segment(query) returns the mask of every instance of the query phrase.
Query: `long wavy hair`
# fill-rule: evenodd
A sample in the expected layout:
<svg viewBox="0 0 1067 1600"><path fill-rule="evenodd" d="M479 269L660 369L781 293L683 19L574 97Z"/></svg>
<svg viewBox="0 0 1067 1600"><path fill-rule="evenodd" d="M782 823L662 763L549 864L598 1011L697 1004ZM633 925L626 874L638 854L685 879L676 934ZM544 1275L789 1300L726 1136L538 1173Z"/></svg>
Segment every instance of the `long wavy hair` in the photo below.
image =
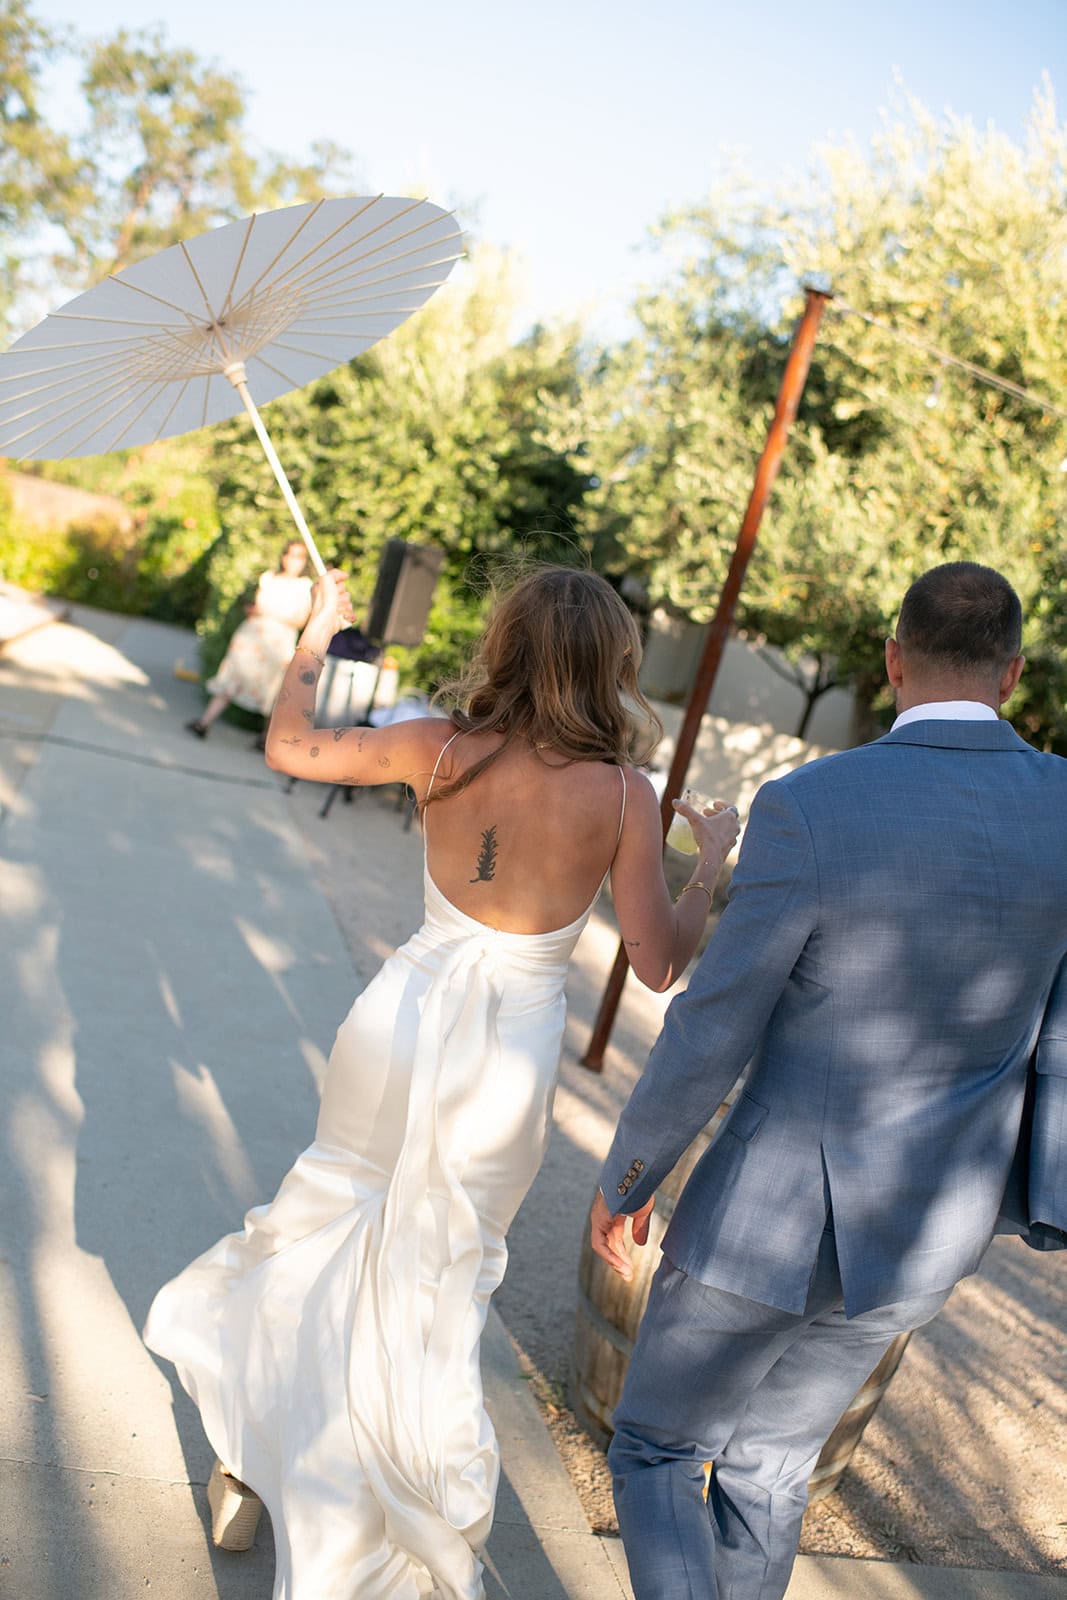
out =
<svg viewBox="0 0 1067 1600"><path fill-rule="evenodd" d="M431 790L430 800L444 799L463 790L513 744L522 740L536 750L546 747L572 761L603 761L617 764L644 758L662 735L662 725L638 685L642 640L633 615L609 583L592 571L546 565L527 572L497 596L476 653L463 675L441 685L433 700L451 702L450 720L463 732L502 732L503 744L458 776Z"/></svg>

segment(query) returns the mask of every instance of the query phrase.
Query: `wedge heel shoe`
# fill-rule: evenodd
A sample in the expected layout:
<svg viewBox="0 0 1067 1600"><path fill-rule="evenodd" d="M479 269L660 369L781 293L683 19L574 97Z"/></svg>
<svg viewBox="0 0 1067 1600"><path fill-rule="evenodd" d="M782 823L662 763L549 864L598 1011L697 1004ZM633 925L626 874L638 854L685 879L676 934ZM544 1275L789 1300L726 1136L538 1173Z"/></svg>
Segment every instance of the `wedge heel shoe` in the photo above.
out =
<svg viewBox="0 0 1067 1600"><path fill-rule="evenodd" d="M218 1548L235 1552L243 1552L252 1548L262 1509L262 1503L252 1490L225 1471L220 1462L216 1461L209 1480L207 1494L212 1517L212 1540Z"/></svg>

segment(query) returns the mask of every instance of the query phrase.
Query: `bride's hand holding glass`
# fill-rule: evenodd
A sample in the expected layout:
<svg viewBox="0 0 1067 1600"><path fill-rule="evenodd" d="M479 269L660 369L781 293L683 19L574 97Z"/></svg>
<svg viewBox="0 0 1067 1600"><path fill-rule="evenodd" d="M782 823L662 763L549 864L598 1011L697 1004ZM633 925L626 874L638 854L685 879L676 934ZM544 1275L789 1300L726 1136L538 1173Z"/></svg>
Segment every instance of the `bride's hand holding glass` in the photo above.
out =
<svg viewBox="0 0 1067 1600"><path fill-rule="evenodd" d="M740 822L737 808L721 800L714 800L699 810L682 799L675 799L672 804L676 814L682 816L689 824L700 860L709 864L716 873L721 869L740 832Z"/></svg>

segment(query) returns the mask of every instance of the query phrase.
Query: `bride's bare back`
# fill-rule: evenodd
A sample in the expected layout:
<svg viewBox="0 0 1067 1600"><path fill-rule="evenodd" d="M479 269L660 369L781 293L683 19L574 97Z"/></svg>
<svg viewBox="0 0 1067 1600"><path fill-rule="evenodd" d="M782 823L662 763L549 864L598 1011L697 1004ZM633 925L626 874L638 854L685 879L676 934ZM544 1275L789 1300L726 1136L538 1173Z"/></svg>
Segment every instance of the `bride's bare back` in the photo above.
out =
<svg viewBox="0 0 1067 1600"><path fill-rule="evenodd" d="M423 806L428 872L441 892L461 911L502 931L537 934L562 928L580 918L596 895L615 853L623 815L625 777L623 768L602 762L572 762L523 742L507 748L465 789ZM446 785L503 743L498 735L461 734L444 750L435 785Z"/></svg>
<svg viewBox="0 0 1067 1600"><path fill-rule="evenodd" d="M690 817L700 843L689 894L672 907L663 876L659 807L647 778L625 763L633 732L633 710L642 706L652 729L657 719L639 687L640 637L631 614L607 581L590 572L548 567L527 574L492 610L466 679L451 687L459 704L452 717L418 719L379 729L315 727L315 691L326 647L350 607L340 574L331 574L314 586L312 615L278 697L266 742L267 764L301 778L352 785L406 782L415 792L427 829L429 873L439 891L461 912L505 933L538 935L566 928L585 913L610 867L616 915L633 969L645 984L661 990L675 980L694 950L710 904L712 885L735 835L734 819ZM441 768L427 803L432 776L440 760Z"/></svg>

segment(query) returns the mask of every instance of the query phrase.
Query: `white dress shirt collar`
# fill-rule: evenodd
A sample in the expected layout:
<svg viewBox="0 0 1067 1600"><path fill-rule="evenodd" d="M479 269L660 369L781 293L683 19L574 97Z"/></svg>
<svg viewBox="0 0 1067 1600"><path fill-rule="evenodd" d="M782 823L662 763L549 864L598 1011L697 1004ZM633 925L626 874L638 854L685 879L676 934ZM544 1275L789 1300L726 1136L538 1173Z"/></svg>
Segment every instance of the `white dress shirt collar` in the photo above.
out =
<svg viewBox="0 0 1067 1600"><path fill-rule="evenodd" d="M981 702L945 700L920 704L910 708L899 714L893 724L891 732L918 720L963 720L968 721L999 720L997 712L989 705Z"/></svg>

